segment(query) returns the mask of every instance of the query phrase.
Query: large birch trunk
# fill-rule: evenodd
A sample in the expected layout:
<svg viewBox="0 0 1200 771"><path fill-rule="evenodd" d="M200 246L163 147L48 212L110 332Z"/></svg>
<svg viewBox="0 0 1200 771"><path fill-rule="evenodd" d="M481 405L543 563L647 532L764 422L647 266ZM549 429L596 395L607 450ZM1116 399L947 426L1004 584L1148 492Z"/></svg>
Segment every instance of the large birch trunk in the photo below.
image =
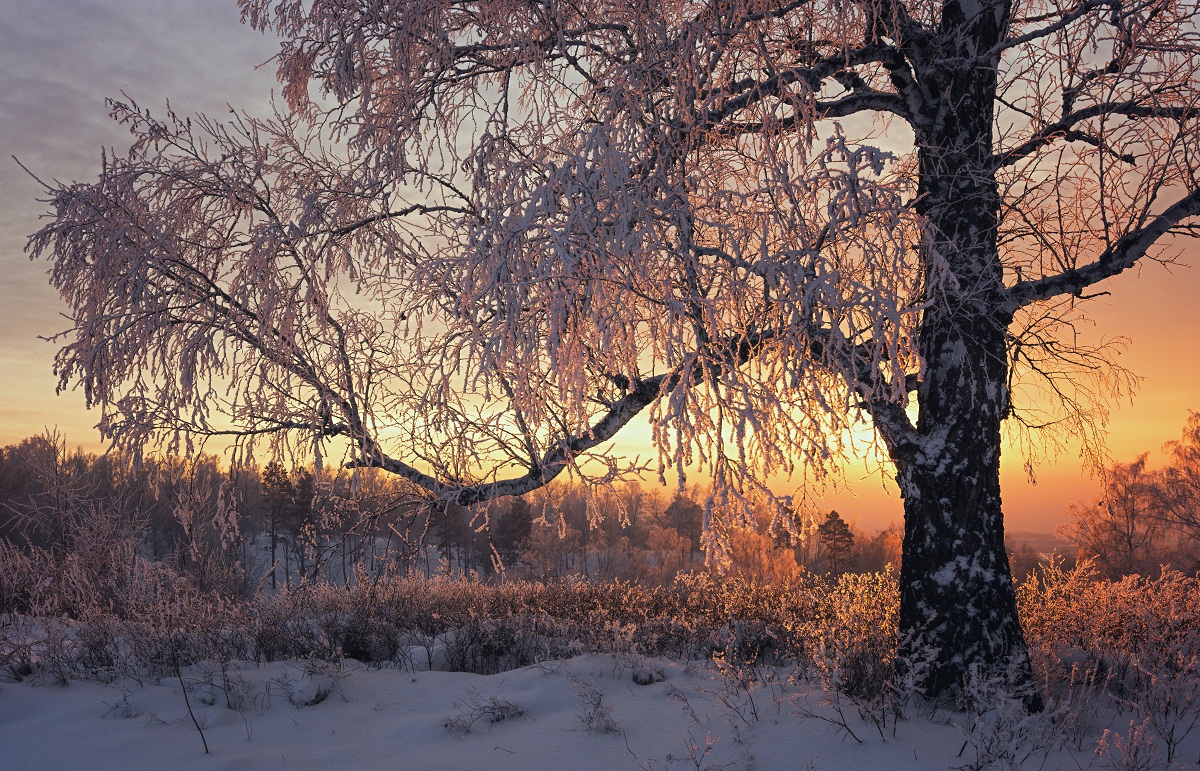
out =
<svg viewBox="0 0 1200 771"><path fill-rule="evenodd" d="M1019 619L1004 538L999 476L1001 424L1009 409L1006 333L1011 321L997 239L1000 198L991 164L994 103L997 85L997 61L988 61L1007 24L1008 6L1002 1L973 6L974 16L967 19L956 2L947 3L943 19L944 40L977 66L949 67L940 53L919 70L924 106L916 138L919 152L919 209L927 226L921 254L926 268L927 304L918 341L924 367L918 393L917 441L907 449L892 451L905 504L900 620L902 658L933 656L924 684L932 696L959 686L974 676L1003 676L1022 693L1031 709L1039 706Z"/></svg>
<svg viewBox="0 0 1200 771"><path fill-rule="evenodd" d="M1026 645L1017 614L1014 589L1005 544L999 479L1000 425L1006 408L1004 331L985 321L970 325L959 319L931 331L926 388L922 388L919 433L924 436L923 451L898 461L900 485L904 494L905 528L900 585L901 661L916 661L932 654L931 666L924 678L925 691L934 696L965 683L972 677L1002 677L1034 708L1038 707Z"/></svg>

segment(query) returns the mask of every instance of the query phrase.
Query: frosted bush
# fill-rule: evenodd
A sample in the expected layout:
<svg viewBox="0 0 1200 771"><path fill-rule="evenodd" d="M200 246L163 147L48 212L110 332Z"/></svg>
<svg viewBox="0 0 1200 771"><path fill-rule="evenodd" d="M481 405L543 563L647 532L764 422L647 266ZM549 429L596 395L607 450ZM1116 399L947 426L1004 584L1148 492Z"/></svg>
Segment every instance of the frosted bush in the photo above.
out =
<svg viewBox="0 0 1200 771"><path fill-rule="evenodd" d="M1103 768L1113 771L1153 771L1163 767L1161 756L1154 734L1148 720L1144 720L1139 723L1131 720L1126 731L1106 729L1097 744L1096 753L1103 763Z"/></svg>
<svg viewBox="0 0 1200 771"><path fill-rule="evenodd" d="M898 600L898 589L895 576L890 570L876 574L844 574L814 592L819 599L816 615L800 620L799 635L805 642L803 648L807 653L800 661L806 674L816 677L827 690L837 690L858 698L876 698L884 695L895 671Z"/></svg>
<svg viewBox="0 0 1200 771"><path fill-rule="evenodd" d="M1116 582L1096 581L1094 567L1086 562L1070 570L1055 562L1045 566L1019 589L1018 597L1031 646L1031 653L1047 692L1072 706L1075 720L1081 710L1098 711L1110 706L1131 710L1141 720L1123 735L1107 735L1100 745L1115 768L1138 768L1149 761L1151 747L1163 749L1166 763L1175 761L1180 744L1200 725L1200 579L1165 569L1156 580L1130 575Z"/></svg>

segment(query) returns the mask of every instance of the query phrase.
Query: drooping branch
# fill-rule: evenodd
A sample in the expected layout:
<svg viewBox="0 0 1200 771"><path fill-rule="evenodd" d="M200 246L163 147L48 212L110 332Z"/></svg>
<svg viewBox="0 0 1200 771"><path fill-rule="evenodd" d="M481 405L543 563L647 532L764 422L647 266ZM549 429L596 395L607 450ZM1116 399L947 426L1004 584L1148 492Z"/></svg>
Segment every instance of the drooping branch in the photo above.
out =
<svg viewBox="0 0 1200 771"><path fill-rule="evenodd" d="M377 467L399 476L417 485L439 500L465 505L507 496L519 496L549 484L571 465L575 457L610 439L659 396L663 384L671 378L666 375L659 375L638 382L632 391L614 403L608 411L583 434L560 440L524 476L480 484L457 484L440 480L404 462L385 455L373 441L363 438L364 456L347 463L348 468Z"/></svg>
<svg viewBox="0 0 1200 771"><path fill-rule="evenodd" d="M636 381L625 395L611 404L606 412L584 432L558 440L527 473L519 477L477 484L457 483L440 480L404 462L386 455L377 443L361 429L354 433L362 454L347 464L347 468L377 467L402 477L428 492L439 501L467 505L506 496L519 496L547 485L574 463L576 457L611 439L646 407L678 385L686 374L693 385L720 377L722 365L706 361L695 361L681 369ZM770 330L749 333L725 342L722 357L728 367L740 367L754 358L776 334Z"/></svg>

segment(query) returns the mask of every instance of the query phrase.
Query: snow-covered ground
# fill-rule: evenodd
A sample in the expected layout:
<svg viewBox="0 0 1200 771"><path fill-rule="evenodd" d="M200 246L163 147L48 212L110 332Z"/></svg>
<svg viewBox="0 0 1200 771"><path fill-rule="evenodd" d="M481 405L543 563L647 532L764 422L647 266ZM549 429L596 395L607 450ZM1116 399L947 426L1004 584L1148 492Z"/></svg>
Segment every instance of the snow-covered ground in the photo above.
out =
<svg viewBox="0 0 1200 771"><path fill-rule="evenodd" d="M1069 739L1045 717L1023 718L1018 709L992 711L972 721L963 714L925 710L881 731L847 704L845 726L815 686L757 682L747 691L736 678L721 676L712 665L591 655L491 675L367 668L351 661L340 671L295 662L248 665L222 675L218 666L188 668L189 700L211 752L206 755L177 678L157 683L74 681L65 686L28 681L0 684L0 769L258 769L262 768L527 769L922 769L976 768L988 753L998 756L992 767L1042 769L1123 768L1115 749L1101 758L1094 751L1102 725L1078 742ZM243 703L240 711L228 708L222 684ZM1199 749L1193 739L1178 757L1194 762ZM1112 728L1121 729L1121 716L1109 717Z"/></svg>

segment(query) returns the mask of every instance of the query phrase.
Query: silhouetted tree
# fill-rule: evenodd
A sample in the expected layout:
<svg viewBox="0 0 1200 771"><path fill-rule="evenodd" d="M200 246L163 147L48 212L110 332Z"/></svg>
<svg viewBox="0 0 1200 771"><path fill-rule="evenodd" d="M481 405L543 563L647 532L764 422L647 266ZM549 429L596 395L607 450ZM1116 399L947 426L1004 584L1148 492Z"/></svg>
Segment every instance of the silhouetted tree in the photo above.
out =
<svg viewBox="0 0 1200 771"><path fill-rule="evenodd" d="M665 523L676 531L686 542L690 546L689 555L699 551L701 546L704 511L702 505L695 501L683 490L677 492L664 513Z"/></svg>
<svg viewBox="0 0 1200 771"><path fill-rule="evenodd" d="M854 536L848 524L843 520L836 510L830 512L824 522L817 527L826 563L829 570L836 573L844 572L846 568L848 559L854 546Z"/></svg>
<svg viewBox="0 0 1200 771"><path fill-rule="evenodd" d="M506 564L513 562L517 559L532 531L532 510L527 500L523 498L514 498L509 505L498 513L496 522L491 530L492 543Z"/></svg>
<svg viewBox="0 0 1200 771"><path fill-rule="evenodd" d="M289 472L277 461L272 461L262 472L262 491L267 523L267 533L270 543L271 572L270 576L272 590L277 589L277 575L279 563L278 546L287 528L288 521L292 516L295 505L295 495ZM288 573L285 568L285 581Z"/></svg>

